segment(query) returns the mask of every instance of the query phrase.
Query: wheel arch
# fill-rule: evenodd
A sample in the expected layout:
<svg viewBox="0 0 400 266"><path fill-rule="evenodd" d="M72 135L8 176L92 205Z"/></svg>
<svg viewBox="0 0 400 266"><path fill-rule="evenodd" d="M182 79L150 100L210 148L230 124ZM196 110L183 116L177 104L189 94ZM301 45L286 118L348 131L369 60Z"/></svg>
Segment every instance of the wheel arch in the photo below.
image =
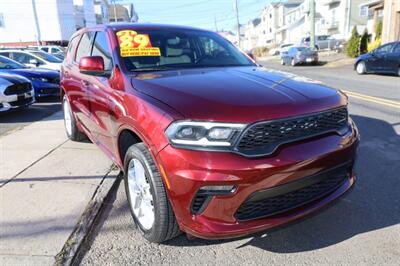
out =
<svg viewBox="0 0 400 266"><path fill-rule="evenodd" d="M119 132L117 142L119 160L122 167L124 164L125 156L127 151L129 147L135 144L143 142L147 145L139 135L131 129L129 128L124 128Z"/></svg>

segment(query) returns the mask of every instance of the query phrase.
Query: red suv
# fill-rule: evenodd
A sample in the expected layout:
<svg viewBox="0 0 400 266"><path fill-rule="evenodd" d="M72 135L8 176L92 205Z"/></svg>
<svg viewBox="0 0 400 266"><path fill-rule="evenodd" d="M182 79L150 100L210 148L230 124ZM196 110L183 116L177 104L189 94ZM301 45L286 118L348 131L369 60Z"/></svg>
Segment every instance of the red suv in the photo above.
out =
<svg viewBox="0 0 400 266"><path fill-rule="evenodd" d="M126 194L134 221L145 238L153 242L160 242L173 238L183 231L189 235L207 239L236 237L267 229L307 215L339 197L353 185L355 178L353 168L358 142L358 130L348 114L346 96L338 91L303 77L263 68L218 34L194 28L151 24L119 24L83 29L73 35L61 72L61 81L66 133L71 140L80 140L86 136L110 157L124 173Z"/></svg>

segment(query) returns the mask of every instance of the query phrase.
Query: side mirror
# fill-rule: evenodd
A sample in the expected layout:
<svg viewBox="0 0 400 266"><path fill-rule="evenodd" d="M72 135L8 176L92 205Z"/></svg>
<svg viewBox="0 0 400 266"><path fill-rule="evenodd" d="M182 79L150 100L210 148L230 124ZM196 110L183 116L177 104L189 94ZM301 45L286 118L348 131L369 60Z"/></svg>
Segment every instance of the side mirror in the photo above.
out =
<svg viewBox="0 0 400 266"><path fill-rule="evenodd" d="M84 74L98 76L106 76L106 74L104 66L104 61L102 57L100 56L90 56L86 57L82 57L79 62L79 71Z"/></svg>

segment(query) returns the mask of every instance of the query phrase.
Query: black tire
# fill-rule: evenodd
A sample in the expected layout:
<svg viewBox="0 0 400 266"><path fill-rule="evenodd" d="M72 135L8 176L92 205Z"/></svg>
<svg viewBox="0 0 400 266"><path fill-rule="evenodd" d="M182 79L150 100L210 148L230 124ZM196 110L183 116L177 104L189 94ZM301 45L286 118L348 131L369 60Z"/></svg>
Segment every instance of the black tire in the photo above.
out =
<svg viewBox="0 0 400 266"><path fill-rule="evenodd" d="M400 65L398 68L398 73L397 73L400 78Z"/></svg>
<svg viewBox="0 0 400 266"><path fill-rule="evenodd" d="M362 75L366 73L366 66L364 61L359 61L361 62L358 62L356 66L356 70L357 74Z"/></svg>
<svg viewBox="0 0 400 266"><path fill-rule="evenodd" d="M147 147L142 143L138 143L133 145L127 150L124 161L124 180L126 193L129 204L132 217L140 232L144 238L151 242L160 243L176 237L181 234L181 232L178 225L171 205L168 198L160 173L153 160ZM140 224L134 214L129 195L128 182L128 170L129 162L133 159L137 159L144 165L146 178L150 185L150 190L152 194L154 202L153 201L155 220L154 218L154 223L149 230L145 230Z"/></svg>
<svg viewBox="0 0 400 266"><path fill-rule="evenodd" d="M64 125L66 130L65 131L68 138L73 141L80 142L84 142L88 140L87 136L79 130L76 124L76 121L73 113L68 99L66 95L64 95L62 103L64 119ZM71 120L70 130L67 129L66 116L66 112L70 112L69 113ZM65 105L68 105L68 109L67 109Z"/></svg>

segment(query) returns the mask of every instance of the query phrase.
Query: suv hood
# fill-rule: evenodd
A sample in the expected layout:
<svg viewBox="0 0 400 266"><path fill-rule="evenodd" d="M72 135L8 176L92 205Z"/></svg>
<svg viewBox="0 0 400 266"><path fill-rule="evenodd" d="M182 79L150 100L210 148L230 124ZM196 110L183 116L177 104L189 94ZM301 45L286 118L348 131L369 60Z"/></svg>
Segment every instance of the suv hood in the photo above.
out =
<svg viewBox="0 0 400 266"><path fill-rule="evenodd" d="M232 67L228 68L214 68L156 72L138 74L132 78L132 86L137 90L163 102L181 113L186 119L197 120L205 120L225 122L252 122L306 114L338 107L346 104L346 98L338 91L306 78L283 72L254 67Z"/></svg>

